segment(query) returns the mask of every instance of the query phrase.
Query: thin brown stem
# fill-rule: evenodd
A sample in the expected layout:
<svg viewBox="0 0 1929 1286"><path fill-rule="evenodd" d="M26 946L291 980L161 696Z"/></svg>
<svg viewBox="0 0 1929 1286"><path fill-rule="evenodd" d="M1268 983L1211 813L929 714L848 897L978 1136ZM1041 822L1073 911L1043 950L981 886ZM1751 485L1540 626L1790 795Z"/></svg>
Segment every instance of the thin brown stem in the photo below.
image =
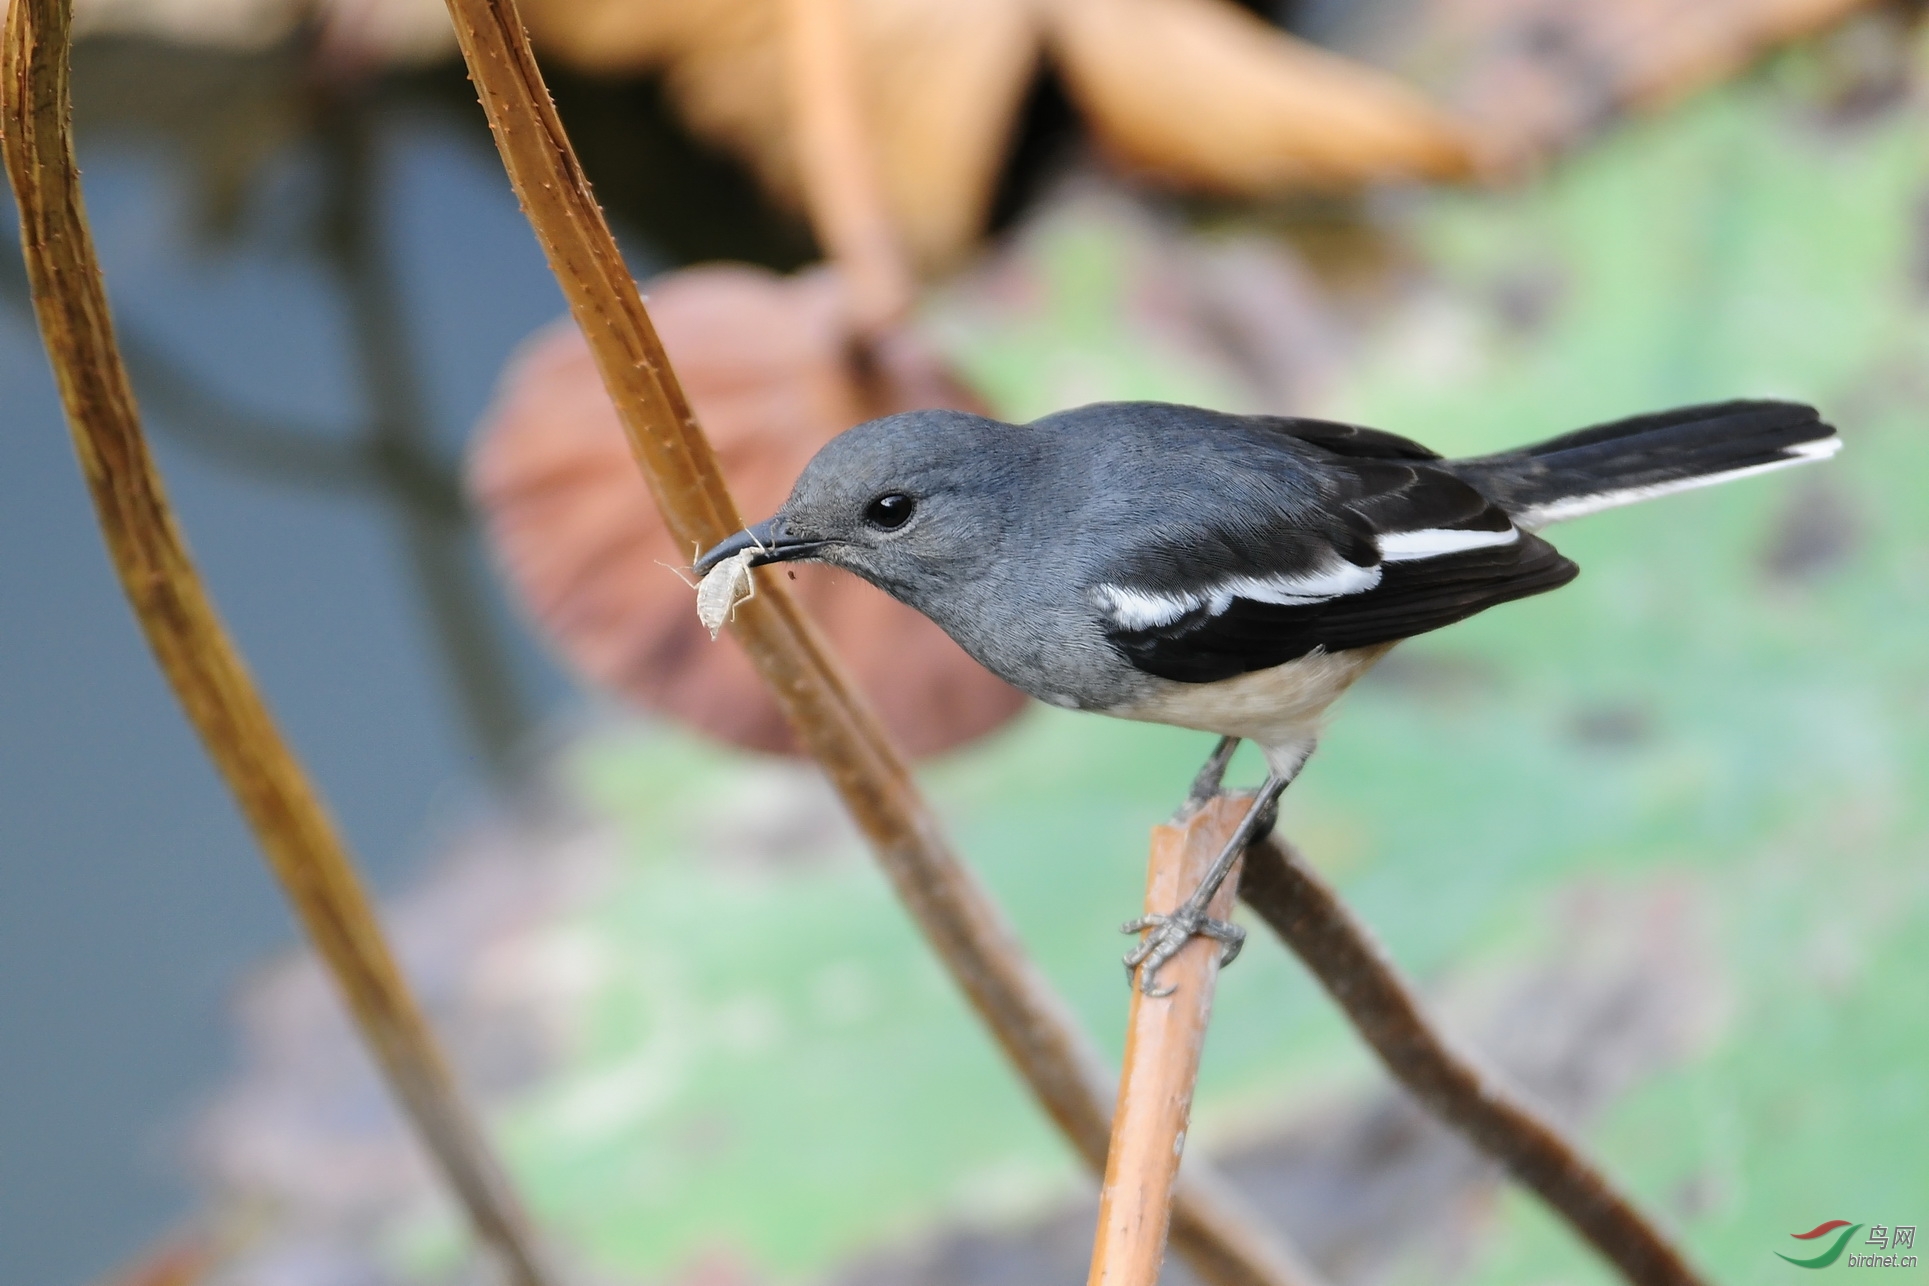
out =
<svg viewBox="0 0 1929 1286"><path fill-rule="evenodd" d="M1088 1164L1103 1168L1114 1087L1098 1054L1030 960L999 907L953 852L901 757L778 575L768 576L754 598L738 605L732 629L808 749L823 768L913 918L1048 1113ZM557 116L512 0L448 0L463 54L515 189L586 340L678 548L706 548L743 527L740 517ZM1214 1286L1298 1282L1286 1252L1222 1185L1188 1175L1175 1204L1173 1241Z"/></svg>
<svg viewBox="0 0 1929 1286"><path fill-rule="evenodd" d="M157 660L231 790L319 954L331 972L370 1051L466 1209L481 1241L495 1252L518 1286L546 1286L530 1228L499 1163L457 1091L454 1078L394 961L366 891L318 793L283 738L195 571L146 443L120 354L85 213L69 130L69 0L13 0L0 59L0 115L6 164L21 216L21 237L37 315L82 468L112 560Z"/></svg>
<svg viewBox="0 0 1929 1286"><path fill-rule="evenodd" d="M1191 939L1160 969L1161 992L1133 986L1121 1083L1104 1174L1088 1286L1155 1286L1165 1256L1173 1186L1178 1176L1222 947L1204 936ZM1219 795L1185 818L1154 829L1149 857L1145 907L1147 916L1171 910L1197 888L1240 824L1252 801ZM1240 877L1236 866L1211 902L1208 914L1220 920L1230 915Z"/></svg>
<svg viewBox="0 0 1929 1286"><path fill-rule="evenodd" d="M451 705L483 765L498 783L506 782L534 720L516 682L510 655L489 607L483 568L474 556L471 516L453 472L435 449L428 403L393 264L387 261L376 204L379 150L369 107L352 88L318 90L315 131L325 178L319 249L346 306L349 334L367 409L361 447L370 464L378 495L394 513L407 568L424 610L431 644L440 659Z"/></svg>
<svg viewBox="0 0 1929 1286"><path fill-rule="evenodd" d="M792 139L811 222L820 246L846 277L860 332L876 339L903 323L913 303L915 284L906 249L892 222L859 89L859 63L851 0L783 0L788 100Z"/></svg>
<svg viewBox="0 0 1929 1286"><path fill-rule="evenodd" d="M1430 1020L1418 998L1374 936L1294 848L1276 837L1248 848L1241 895L1311 971L1393 1075L1431 1112L1461 1133L1551 1206L1579 1235L1637 1286L1698 1286L1703 1280L1663 1231L1626 1196L1576 1144L1504 1080L1454 1044Z"/></svg>

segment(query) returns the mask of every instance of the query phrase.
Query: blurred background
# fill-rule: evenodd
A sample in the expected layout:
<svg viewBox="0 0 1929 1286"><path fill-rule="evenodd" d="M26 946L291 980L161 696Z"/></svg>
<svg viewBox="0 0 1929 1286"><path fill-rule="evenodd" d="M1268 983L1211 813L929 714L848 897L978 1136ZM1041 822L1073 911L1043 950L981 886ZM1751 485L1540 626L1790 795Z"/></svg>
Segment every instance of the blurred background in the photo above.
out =
<svg viewBox="0 0 1929 1286"><path fill-rule="evenodd" d="M1812 400L1848 439L1837 462L1588 519L1553 533L1581 580L1404 646L1351 696L1281 822L1374 926L1452 1025L1569 1121L1722 1281L1798 1280L1774 1252L1826 1218L1901 1229L1929 1221L1929 647L1929 39L1914 5L1825 0L979 0L851 0L848 59L814 82L788 55L776 0L540 0L525 9L560 110L747 511L768 512L816 444L880 409L945 401L1022 419L1086 401L1143 397L1362 421L1470 454L1642 410L1742 395ZM433 0L79 0L75 110L88 200L125 351L165 475L214 596L380 891L402 951L531 1202L580 1283L1010 1283L1077 1279L1090 1243L1089 1181L982 1035L731 649L704 641L609 410L513 195ZM456 1215L393 1113L142 643L103 555L31 318L9 204L0 305L0 1280L24 1284L381 1286L487 1280ZM1610 1281L1566 1231L1398 1097L1297 965L1258 939L1222 981L1194 1135L1337 1283ZM1028 706L864 586L822 575L800 582L1051 979L1115 1057L1125 1014L1115 927L1139 902L1145 832L1175 804L1208 739ZM825 176L795 140L817 109L800 82L859 104L869 177ZM839 236L826 193L869 205L894 234L881 252Z"/></svg>

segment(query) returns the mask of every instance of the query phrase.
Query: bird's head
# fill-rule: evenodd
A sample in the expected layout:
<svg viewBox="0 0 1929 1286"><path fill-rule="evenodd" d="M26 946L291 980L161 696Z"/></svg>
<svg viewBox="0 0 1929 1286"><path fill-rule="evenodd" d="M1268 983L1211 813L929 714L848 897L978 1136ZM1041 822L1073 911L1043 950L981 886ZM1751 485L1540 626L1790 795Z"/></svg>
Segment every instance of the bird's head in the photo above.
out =
<svg viewBox="0 0 1929 1286"><path fill-rule="evenodd" d="M749 551L751 565L801 560L818 561L845 568L919 609L999 557L1013 488L1024 480L1031 451L1031 435L1024 429L960 411L924 410L880 418L852 428L825 445L808 463L778 514L728 538L701 555L694 568L701 576L729 557Z"/></svg>

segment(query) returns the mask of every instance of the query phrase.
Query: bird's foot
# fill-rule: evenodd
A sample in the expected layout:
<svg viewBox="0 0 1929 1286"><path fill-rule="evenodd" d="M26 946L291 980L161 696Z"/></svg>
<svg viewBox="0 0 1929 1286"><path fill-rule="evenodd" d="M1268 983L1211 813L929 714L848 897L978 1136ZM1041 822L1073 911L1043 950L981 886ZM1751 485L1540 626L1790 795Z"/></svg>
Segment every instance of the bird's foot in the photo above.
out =
<svg viewBox="0 0 1929 1286"><path fill-rule="evenodd" d="M1233 924L1208 918L1202 908L1186 903L1170 914L1146 915L1121 925L1121 932L1136 933L1152 930L1123 960L1129 982L1136 972L1138 984L1145 995L1156 998L1171 995L1174 988L1157 988L1157 971L1194 936L1207 937L1224 944L1219 964L1224 967L1237 957L1246 936L1245 930Z"/></svg>

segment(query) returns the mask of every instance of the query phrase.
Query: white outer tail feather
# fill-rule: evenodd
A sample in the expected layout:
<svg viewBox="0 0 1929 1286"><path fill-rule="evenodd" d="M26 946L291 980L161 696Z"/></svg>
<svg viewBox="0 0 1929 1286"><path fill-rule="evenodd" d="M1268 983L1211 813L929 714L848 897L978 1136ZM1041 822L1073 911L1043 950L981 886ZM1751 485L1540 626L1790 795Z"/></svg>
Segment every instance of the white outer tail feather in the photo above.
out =
<svg viewBox="0 0 1929 1286"><path fill-rule="evenodd" d="M1842 438L1831 436L1786 447L1783 458L1765 463L1659 483L1566 497L1527 509L1514 515L1517 525L1529 531L1537 531L1546 526L1647 499L1717 484L1745 477L1831 458L1842 448Z"/></svg>

